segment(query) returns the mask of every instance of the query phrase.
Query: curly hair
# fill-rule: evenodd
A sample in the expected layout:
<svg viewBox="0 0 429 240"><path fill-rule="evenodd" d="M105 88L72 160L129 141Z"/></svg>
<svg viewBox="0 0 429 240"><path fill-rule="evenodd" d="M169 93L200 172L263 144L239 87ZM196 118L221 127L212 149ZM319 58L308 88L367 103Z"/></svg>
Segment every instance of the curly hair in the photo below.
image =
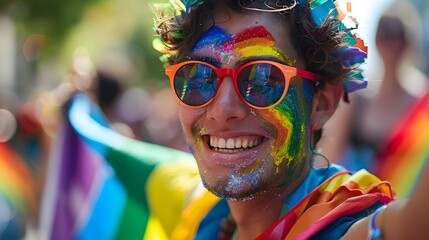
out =
<svg viewBox="0 0 429 240"><path fill-rule="evenodd" d="M336 30L340 21L332 17L328 17L326 21L319 27L312 21L309 6L304 7L300 6L287 11L279 12L287 21L291 22L291 38L292 44L303 59L307 70L318 74L322 77L321 84L325 82L337 83L343 80L356 66L345 67L343 61L349 57L347 54L338 54L339 50L348 46L344 40L345 36L345 32ZM249 9L259 9L271 11L274 9L284 9L297 3L295 0L204 0L200 5L185 16L180 16L166 19L158 24L157 29L161 40L169 50L176 53L168 59L170 64L176 62L180 61L188 54L199 39L214 23L211 9L213 9L218 4L222 4L238 12L249 11Z"/></svg>

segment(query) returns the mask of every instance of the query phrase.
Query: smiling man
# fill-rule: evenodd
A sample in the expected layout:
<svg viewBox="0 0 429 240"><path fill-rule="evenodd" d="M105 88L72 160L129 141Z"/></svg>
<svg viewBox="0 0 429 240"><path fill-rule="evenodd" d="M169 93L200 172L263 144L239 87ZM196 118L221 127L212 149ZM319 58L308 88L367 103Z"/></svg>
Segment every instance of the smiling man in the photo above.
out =
<svg viewBox="0 0 429 240"><path fill-rule="evenodd" d="M390 214L405 217L399 221L386 219L386 205L395 198L390 185L364 170L353 173L338 165L328 164L321 168L314 167L314 158L317 153L313 150L324 124L335 111L341 98L347 99L347 93L366 87L359 65L367 55L354 45L359 41L341 21L342 14L334 0L316 1L294 0L274 1L196 0L191 1L174 1L157 7L156 31L165 47L162 59L166 64L165 73L169 78L173 92L180 104L180 119L187 144L196 161L204 189L186 187L183 195L186 201L180 218L168 234L173 239L356 239L406 236L408 232L398 227L406 224L423 209L428 212L422 202L428 195L424 181L412 199L389 204ZM170 171L165 175L158 171L163 183L171 183L168 177L186 175L179 171ZM158 218L154 206L158 204L149 198L152 214ZM171 189L159 183L157 190L164 192ZM424 234L426 229L420 225L414 234Z"/></svg>
<svg viewBox="0 0 429 240"><path fill-rule="evenodd" d="M347 68L343 65L351 56L360 55L358 50L345 47L347 43L339 41L344 32L334 30L327 23L318 29L310 24L308 8L293 1L285 1L283 7L271 8L268 2L251 1L247 4L233 1L193 1L193 6L183 14L185 20L176 24L166 21L160 23L158 30L167 45L177 51L166 70L174 93L181 104L180 118L185 136L191 152L195 157L204 186L212 193L220 198L201 215L202 219L196 219L186 214L171 238L193 238L202 239L235 237L241 239L268 238L306 238L312 236L338 238L344 234L349 226L391 200L393 196L389 186L366 172L352 175L338 165L331 165L321 169L313 168L315 133L321 129L325 121L333 114L344 91L344 86L341 82L356 66ZM352 212L344 207L350 203L354 191L373 191L378 194L360 194L360 202ZM204 202L208 195L201 194L187 209L188 213L201 212L194 202ZM323 217L331 210L336 217ZM190 231L182 229L193 225ZM364 86L366 82L362 81L357 86ZM329 225L335 228L322 229ZM340 49L347 53L341 55ZM344 189L339 186L350 185Z"/></svg>

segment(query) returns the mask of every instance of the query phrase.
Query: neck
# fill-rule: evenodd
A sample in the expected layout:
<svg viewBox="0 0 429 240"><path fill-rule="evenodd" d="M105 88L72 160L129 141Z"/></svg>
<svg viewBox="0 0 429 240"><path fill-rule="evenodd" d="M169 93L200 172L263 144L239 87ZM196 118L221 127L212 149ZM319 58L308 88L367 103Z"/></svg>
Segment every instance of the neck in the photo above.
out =
<svg viewBox="0 0 429 240"><path fill-rule="evenodd" d="M384 74L383 80L380 88L380 92L381 94L384 93L384 94L389 93L394 93L398 91L402 90L402 88L399 82L398 73L397 75L396 69L391 69L393 70L386 70Z"/></svg>
<svg viewBox="0 0 429 240"><path fill-rule="evenodd" d="M265 197L258 197L258 199L251 200L247 201L228 201L231 211L239 233L239 239L254 239L258 236L268 228L279 219L284 202L285 198L281 196L277 196L273 195L270 199Z"/></svg>

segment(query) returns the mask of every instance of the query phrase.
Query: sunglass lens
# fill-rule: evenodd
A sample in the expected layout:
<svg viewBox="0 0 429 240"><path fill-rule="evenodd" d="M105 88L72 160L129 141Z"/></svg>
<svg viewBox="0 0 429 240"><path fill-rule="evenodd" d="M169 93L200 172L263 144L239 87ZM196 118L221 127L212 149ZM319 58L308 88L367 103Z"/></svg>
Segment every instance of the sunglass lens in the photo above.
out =
<svg viewBox="0 0 429 240"><path fill-rule="evenodd" d="M210 67L206 65L202 64L195 63L191 63L183 66L177 71L174 80L174 85L175 91L178 97L186 104L192 106L200 106L206 103L213 98L216 92L217 87L218 83L216 72Z"/></svg>
<svg viewBox="0 0 429 240"><path fill-rule="evenodd" d="M246 101L252 105L259 107L268 107L273 105L279 101L282 96L285 89L285 78L281 70L275 66L270 64L262 63L254 64L246 67L241 70L238 76L238 82L237 82L240 93Z"/></svg>

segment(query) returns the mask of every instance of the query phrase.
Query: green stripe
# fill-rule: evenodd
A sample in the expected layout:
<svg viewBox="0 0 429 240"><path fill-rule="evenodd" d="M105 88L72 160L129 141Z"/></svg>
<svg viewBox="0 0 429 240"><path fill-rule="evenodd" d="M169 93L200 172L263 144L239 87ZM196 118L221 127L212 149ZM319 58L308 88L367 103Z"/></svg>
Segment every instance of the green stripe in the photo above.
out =
<svg viewBox="0 0 429 240"><path fill-rule="evenodd" d="M116 239L142 239L145 233L150 214L147 195L146 186L148 179L155 167L162 163L174 161L193 161L192 155L187 153L157 145L136 141L131 139L118 148L109 148L107 154L107 160L115 170L116 174L126 190L127 191L128 199L121 223L117 234Z"/></svg>
<svg viewBox="0 0 429 240"><path fill-rule="evenodd" d="M149 213L147 207L138 202L131 198L128 198L127 204L115 239L122 240L129 240L127 239L136 240L142 240L144 236L147 226L149 218Z"/></svg>

